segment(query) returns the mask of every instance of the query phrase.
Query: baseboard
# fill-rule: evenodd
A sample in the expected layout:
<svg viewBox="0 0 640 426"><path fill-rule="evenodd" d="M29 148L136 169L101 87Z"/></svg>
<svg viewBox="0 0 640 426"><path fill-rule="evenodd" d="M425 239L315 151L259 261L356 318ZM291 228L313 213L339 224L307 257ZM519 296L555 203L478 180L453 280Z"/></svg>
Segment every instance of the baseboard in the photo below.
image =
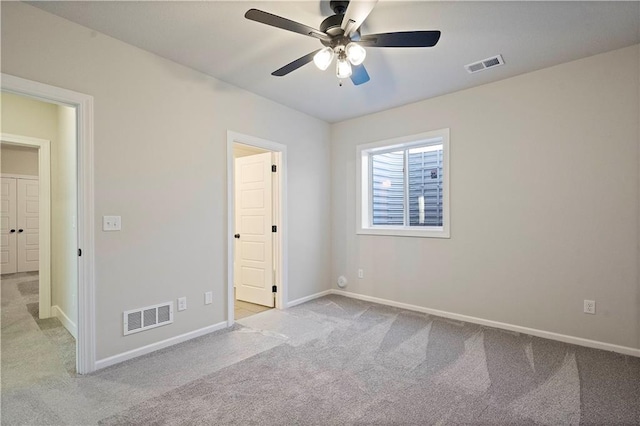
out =
<svg viewBox="0 0 640 426"><path fill-rule="evenodd" d="M286 306L288 308L307 302L311 300L319 298L327 295L332 294L332 290L326 290L321 292L313 294L312 295L301 298L288 302Z"/></svg>
<svg viewBox="0 0 640 426"><path fill-rule="evenodd" d="M96 361L95 366L96 370L102 369L146 354L171 346L226 328L228 326L227 321L218 323L177 336L157 342L135 349Z"/></svg>
<svg viewBox="0 0 640 426"><path fill-rule="evenodd" d="M51 312L52 316L57 317L63 325L76 340L77 338L77 328L76 324L72 321L58 305L53 305L51 308Z"/></svg>
<svg viewBox="0 0 640 426"><path fill-rule="evenodd" d="M446 318L477 324L516 332L520 333L576 345L615 352L636 357L640 357L640 349L612 344L536 329L490 320L423 307L370 296L354 293L336 289L331 289L329 294L335 294L356 299L423 313Z"/></svg>

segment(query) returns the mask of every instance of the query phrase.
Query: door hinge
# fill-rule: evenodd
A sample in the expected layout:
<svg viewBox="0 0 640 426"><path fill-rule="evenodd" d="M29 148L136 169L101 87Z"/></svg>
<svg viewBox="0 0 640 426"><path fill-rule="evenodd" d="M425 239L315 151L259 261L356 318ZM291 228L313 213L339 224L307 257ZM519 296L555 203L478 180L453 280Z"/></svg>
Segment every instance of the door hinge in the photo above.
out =
<svg viewBox="0 0 640 426"><path fill-rule="evenodd" d="M275 173L276 171L277 173L277 167L276 165L272 165L271 167L271 171Z"/></svg>
<svg viewBox="0 0 640 426"><path fill-rule="evenodd" d="M273 293L277 293L277 286L275 285L272 286L272 291Z"/></svg>
<svg viewBox="0 0 640 426"><path fill-rule="evenodd" d="M272 232L275 232L273 233L277 232L277 227L278 226L274 225L272 227Z"/></svg>
<svg viewBox="0 0 640 426"><path fill-rule="evenodd" d="M78 249L78 255L79 257L82 256L82 251L79 247Z"/></svg>

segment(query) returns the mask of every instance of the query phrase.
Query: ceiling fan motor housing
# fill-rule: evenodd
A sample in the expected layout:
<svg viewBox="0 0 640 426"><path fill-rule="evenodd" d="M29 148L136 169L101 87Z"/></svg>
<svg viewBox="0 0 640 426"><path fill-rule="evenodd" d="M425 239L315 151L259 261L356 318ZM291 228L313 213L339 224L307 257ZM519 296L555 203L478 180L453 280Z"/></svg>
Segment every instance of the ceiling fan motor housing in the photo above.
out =
<svg viewBox="0 0 640 426"><path fill-rule="evenodd" d="M351 41L356 41L360 39L360 33L359 29L352 33L351 37L344 36L344 31L341 27L344 15L340 14L336 14L325 19L320 25L320 31L325 33L331 37L331 41L320 40L323 45L334 48L340 45L344 46Z"/></svg>
<svg viewBox="0 0 640 426"><path fill-rule="evenodd" d="M341 26L344 15L340 14L336 14L329 17L321 22L319 30L327 34L332 37L340 36L344 34L344 32Z"/></svg>

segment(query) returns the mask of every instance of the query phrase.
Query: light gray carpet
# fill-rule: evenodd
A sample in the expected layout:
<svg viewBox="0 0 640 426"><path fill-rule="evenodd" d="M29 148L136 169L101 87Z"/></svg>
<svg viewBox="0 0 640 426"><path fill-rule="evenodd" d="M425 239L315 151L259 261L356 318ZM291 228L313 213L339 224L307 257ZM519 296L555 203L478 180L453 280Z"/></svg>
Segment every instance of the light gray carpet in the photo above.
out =
<svg viewBox="0 0 640 426"><path fill-rule="evenodd" d="M3 388L14 383L35 383L43 377L63 370L70 375L75 375L75 340L56 317L39 319L38 299L39 295L38 272L3 274L1 291L2 303L2 370Z"/></svg>
<svg viewBox="0 0 640 426"><path fill-rule="evenodd" d="M272 310L239 321L239 325L84 377L51 380L5 393L3 379L2 424L153 424L491 424L640 424L640 359L487 328L330 295L284 311Z"/></svg>
<svg viewBox="0 0 640 426"><path fill-rule="evenodd" d="M334 296L330 296L291 310L290 316L332 324L331 329L303 341L281 345L140 404L102 421L103 425L134 424L457 424L640 424L640 359L608 353L462 323L457 323L420 314ZM259 328L262 320L257 315L244 324Z"/></svg>

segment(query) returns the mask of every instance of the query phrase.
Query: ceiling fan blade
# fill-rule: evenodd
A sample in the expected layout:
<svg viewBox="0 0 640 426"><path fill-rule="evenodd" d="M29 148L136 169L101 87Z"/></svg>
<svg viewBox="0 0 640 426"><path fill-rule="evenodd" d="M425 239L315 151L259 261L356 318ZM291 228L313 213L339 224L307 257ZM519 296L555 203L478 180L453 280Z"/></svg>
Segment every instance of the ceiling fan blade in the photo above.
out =
<svg viewBox="0 0 640 426"><path fill-rule="evenodd" d="M330 42L331 38L326 34L318 30L300 23L263 11L256 9L250 9L245 14L245 18L261 23L293 32Z"/></svg>
<svg viewBox="0 0 640 426"><path fill-rule="evenodd" d="M350 36L353 32L357 31L368 16L376 4L378 0L351 0L344 14L341 26L346 36Z"/></svg>
<svg viewBox="0 0 640 426"><path fill-rule="evenodd" d="M431 47L436 45L442 32L436 30L434 31L413 31L371 34L362 36L358 44L369 47Z"/></svg>
<svg viewBox="0 0 640 426"><path fill-rule="evenodd" d="M312 52L295 60L288 64L273 72L272 73L273 76L277 76L279 77L284 76L293 71L303 66L312 61L314 56L320 49Z"/></svg>
<svg viewBox="0 0 640 426"><path fill-rule="evenodd" d="M369 75L365 68L363 64L352 67L352 72L351 79L354 85L360 85L365 83L369 81L370 79Z"/></svg>

